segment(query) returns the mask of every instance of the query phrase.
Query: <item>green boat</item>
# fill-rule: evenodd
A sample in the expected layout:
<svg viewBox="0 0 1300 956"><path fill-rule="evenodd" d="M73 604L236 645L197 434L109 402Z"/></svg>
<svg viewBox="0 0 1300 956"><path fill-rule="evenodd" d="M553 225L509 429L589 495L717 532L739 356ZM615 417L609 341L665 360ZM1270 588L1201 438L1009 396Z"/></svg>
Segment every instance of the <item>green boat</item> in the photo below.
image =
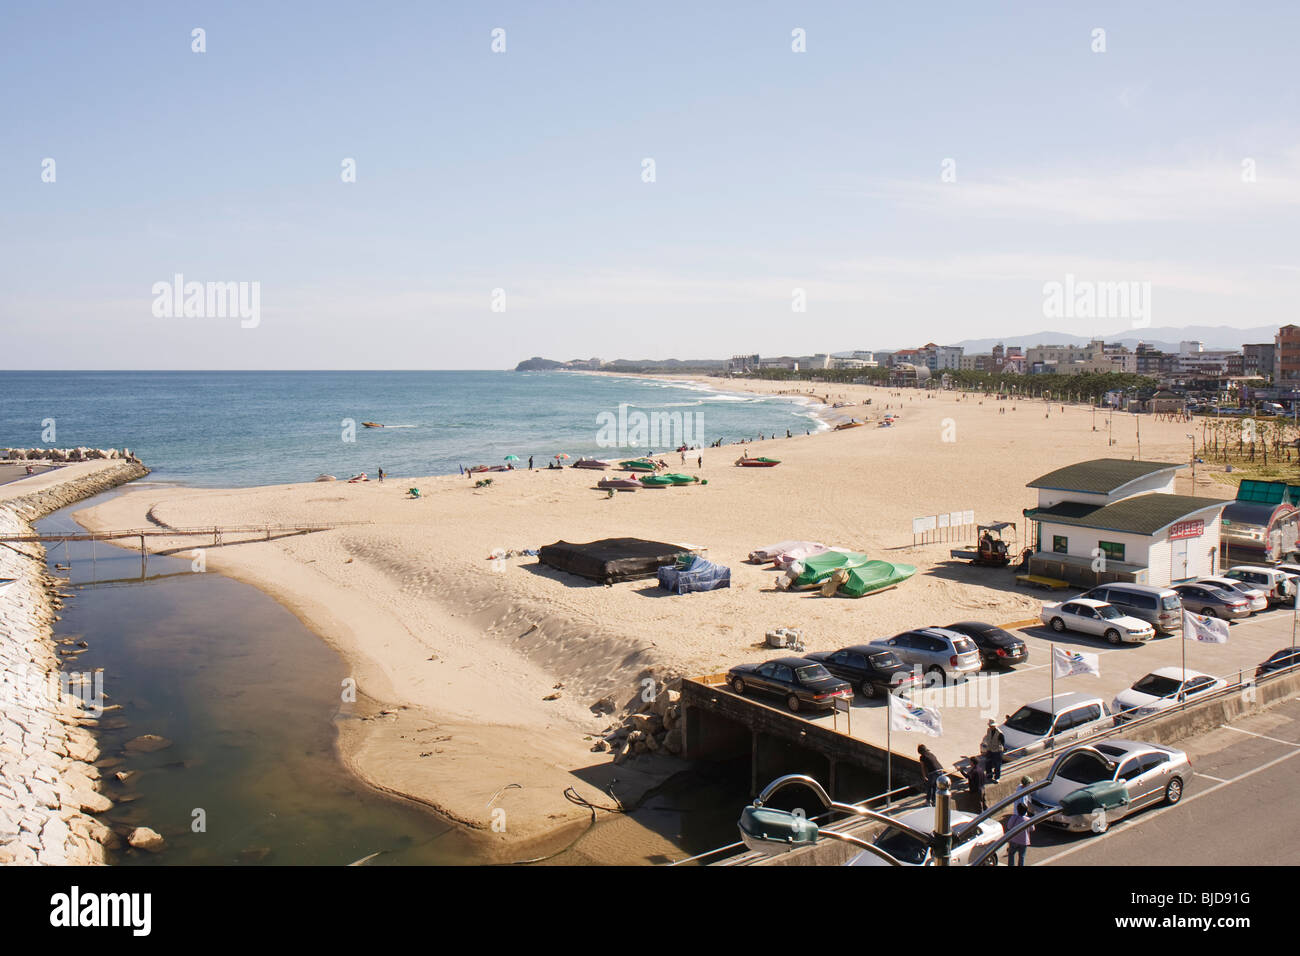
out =
<svg viewBox="0 0 1300 956"><path fill-rule="evenodd" d="M620 467L624 470L639 472L654 472L657 466L652 462L642 459L635 460L629 460L620 462Z"/></svg>
<svg viewBox="0 0 1300 956"><path fill-rule="evenodd" d="M858 568L869 563L871 559L866 554L844 551L826 551L801 560L802 571L790 582L790 588L796 590L813 588L819 586L837 570Z"/></svg>
<svg viewBox="0 0 1300 956"><path fill-rule="evenodd" d="M697 483L700 479L698 477L679 473L667 473L661 477L671 479L672 483L676 485L681 485Z"/></svg>
<svg viewBox="0 0 1300 956"><path fill-rule="evenodd" d="M905 564L897 564L880 560L872 560L861 566L848 570L848 580L839 588L837 593L850 597L860 597L865 594L896 585L916 574L917 567Z"/></svg>
<svg viewBox="0 0 1300 956"><path fill-rule="evenodd" d="M639 480L644 487L666 487L676 484L669 475L644 475Z"/></svg>

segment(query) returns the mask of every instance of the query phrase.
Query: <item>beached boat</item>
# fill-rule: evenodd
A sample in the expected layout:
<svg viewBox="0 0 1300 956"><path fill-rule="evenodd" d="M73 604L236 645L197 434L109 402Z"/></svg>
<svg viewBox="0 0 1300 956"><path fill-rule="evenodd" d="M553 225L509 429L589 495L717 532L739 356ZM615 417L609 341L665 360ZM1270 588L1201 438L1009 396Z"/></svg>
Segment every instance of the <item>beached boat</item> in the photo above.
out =
<svg viewBox="0 0 1300 956"><path fill-rule="evenodd" d="M846 407L851 407L856 403L850 402L835 402L831 407L835 409Z"/></svg>
<svg viewBox="0 0 1300 956"><path fill-rule="evenodd" d="M844 430L858 427L862 427L865 423L856 421L851 421L838 424L835 426L835 430Z"/></svg>
<svg viewBox="0 0 1300 956"><path fill-rule="evenodd" d="M698 477L681 473L667 473L660 477L670 480L673 485L682 485L698 483L701 481Z"/></svg>
<svg viewBox="0 0 1300 956"><path fill-rule="evenodd" d="M480 465L466 469L466 474L476 474L486 472L500 472L513 470L505 465Z"/></svg>
<svg viewBox="0 0 1300 956"><path fill-rule="evenodd" d="M643 475L640 479L641 486L654 488L671 486L678 483L667 475Z"/></svg>
<svg viewBox="0 0 1300 956"><path fill-rule="evenodd" d="M783 586L791 590L803 590L819 587L838 570L851 570L868 564L871 560L866 554L837 549L833 549L792 562L786 573Z"/></svg>
<svg viewBox="0 0 1300 956"><path fill-rule="evenodd" d="M363 427L372 428L381 428L385 426L381 423L371 422L362 422Z"/></svg>
<svg viewBox="0 0 1300 956"><path fill-rule="evenodd" d="M323 473L313 480L317 482L321 482L338 481L337 477L332 475Z"/></svg>
<svg viewBox="0 0 1300 956"><path fill-rule="evenodd" d="M847 578L840 586L837 593L849 597L860 597L866 594L896 585L906 580L915 574L917 570L915 566L878 560L872 560L861 566L847 570Z"/></svg>
<svg viewBox="0 0 1300 956"><path fill-rule="evenodd" d="M635 478L603 478L598 481L597 487L601 489L608 490L624 491L629 490L636 490L644 486Z"/></svg>
<svg viewBox="0 0 1300 956"><path fill-rule="evenodd" d="M657 468L655 463L646 459L636 459L619 462L620 468L627 471L642 472L654 472Z"/></svg>
<svg viewBox="0 0 1300 956"><path fill-rule="evenodd" d="M781 463L782 460L764 457L756 457L752 458L743 456L734 463L738 466L747 467L772 467Z"/></svg>
<svg viewBox="0 0 1300 956"><path fill-rule="evenodd" d="M571 467L575 468L592 469L598 469L602 470L611 468L612 463L608 461L584 458L575 461Z"/></svg>

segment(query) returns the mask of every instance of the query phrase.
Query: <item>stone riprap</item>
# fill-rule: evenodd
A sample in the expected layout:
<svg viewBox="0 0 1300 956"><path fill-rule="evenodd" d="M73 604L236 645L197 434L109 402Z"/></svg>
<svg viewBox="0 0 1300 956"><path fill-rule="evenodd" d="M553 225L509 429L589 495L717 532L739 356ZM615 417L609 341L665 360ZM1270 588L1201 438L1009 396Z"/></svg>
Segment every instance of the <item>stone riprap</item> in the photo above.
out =
<svg viewBox="0 0 1300 956"><path fill-rule="evenodd" d="M115 839L111 830L90 814L107 811L113 805L99 790L98 748L90 730L103 700L93 692L103 684L87 673L84 687L62 672L53 638L55 579L49 576L38 543L0 544L0 863L21 864L80 865L104 863L104 845ZM78 464L0 486L0 535L32 534L31 521L57 509L147 474L147 469L133 459L119 457Z"/></svg>

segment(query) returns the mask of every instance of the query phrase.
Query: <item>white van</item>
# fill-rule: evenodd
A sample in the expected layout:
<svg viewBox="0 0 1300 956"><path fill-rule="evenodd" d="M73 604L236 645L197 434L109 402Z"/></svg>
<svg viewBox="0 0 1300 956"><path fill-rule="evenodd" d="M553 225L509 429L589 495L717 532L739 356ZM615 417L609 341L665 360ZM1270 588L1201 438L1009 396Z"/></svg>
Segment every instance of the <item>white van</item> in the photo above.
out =
<svg viewBox="0 0 1300 956"><path fill-rule="evenodd" d="M1078 692L1062 693L1027 704L1006 718L999 728L1004 737L1007 760L1012 760L1071 742L1113 725L1113 717L1104 701L1096 696Z"/></svg>

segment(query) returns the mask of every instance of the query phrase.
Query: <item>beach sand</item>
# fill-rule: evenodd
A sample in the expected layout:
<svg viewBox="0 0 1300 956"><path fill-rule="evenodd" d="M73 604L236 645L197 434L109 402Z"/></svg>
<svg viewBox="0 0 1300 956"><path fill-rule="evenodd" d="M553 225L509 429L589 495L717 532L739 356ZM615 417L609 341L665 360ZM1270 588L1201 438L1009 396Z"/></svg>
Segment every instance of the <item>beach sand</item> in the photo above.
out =
<svg viewBox="0 0 1300 956"><path fill-rule="evenodd" d="M568 844L588 823L590 812L564 798L568 786L596 804L610 804L606 787L628 802L685 764L666 756L642 756L615 767L609 755L589 752L594 736L613 722L588 708L607 694L631 702L644 678L710 674L765 656L763 632L777 626L801 627L808 650L828 650L922 626L972 618L1001 623L1036 617L1042 595L1007 589L1010 576L947 563L950 542L912 546L912 517L973 508L977 522L1016 521L1024 545L1023 509L1037 503L1026 482L1056 467L1091 458L1137 456L1134 416L1116 414L1109 450L1104 412L1043 402L856 386L716 380L718 388L768 393L810 389L835 401L873 399L873 405L834 410L835 415L874 419L867 427L755 442L743 450L783 460L776 469L733 468L741 449L731 445L690 454L684 467L675 453L663 454L674 470L694 473L697 453L709 484L622 493L610 498L593 487L603 473L572 469L498 472L485 490L460 476L393 478L381 484L311 483L233 490L141 487L77 516L93 529L141 527L153 519L175 527L257 523L350 523L325 532L207 549L206 567L255 585L280 600L344 657L357 681L357 704L345 704L339 746L346 765L377 787L421 801L482 835L485 859L517 860L546 854ZM579 542L614 536L637 536L708 547L708 557L732 567L731 589L673 597L646 580L605 587L542 568L533 557L509 558L499 574L486 558L493 549L537 548L560 539ZM919 573L900 587L855 600L773 590L774 572L743 562L753 548L791 538L812 539L919 566ZM1191 425L1142 417L1142 459L1186 462ZM1197 494L1227 498L1234 492L1200 468ZM875 426L887 410L902 416L891 429ZM172 547L191 548L195 542L169 538ZM1185 471L1176 490L1192 493ZM409 486L421 487L421 499L407 499Z"/></svg>

